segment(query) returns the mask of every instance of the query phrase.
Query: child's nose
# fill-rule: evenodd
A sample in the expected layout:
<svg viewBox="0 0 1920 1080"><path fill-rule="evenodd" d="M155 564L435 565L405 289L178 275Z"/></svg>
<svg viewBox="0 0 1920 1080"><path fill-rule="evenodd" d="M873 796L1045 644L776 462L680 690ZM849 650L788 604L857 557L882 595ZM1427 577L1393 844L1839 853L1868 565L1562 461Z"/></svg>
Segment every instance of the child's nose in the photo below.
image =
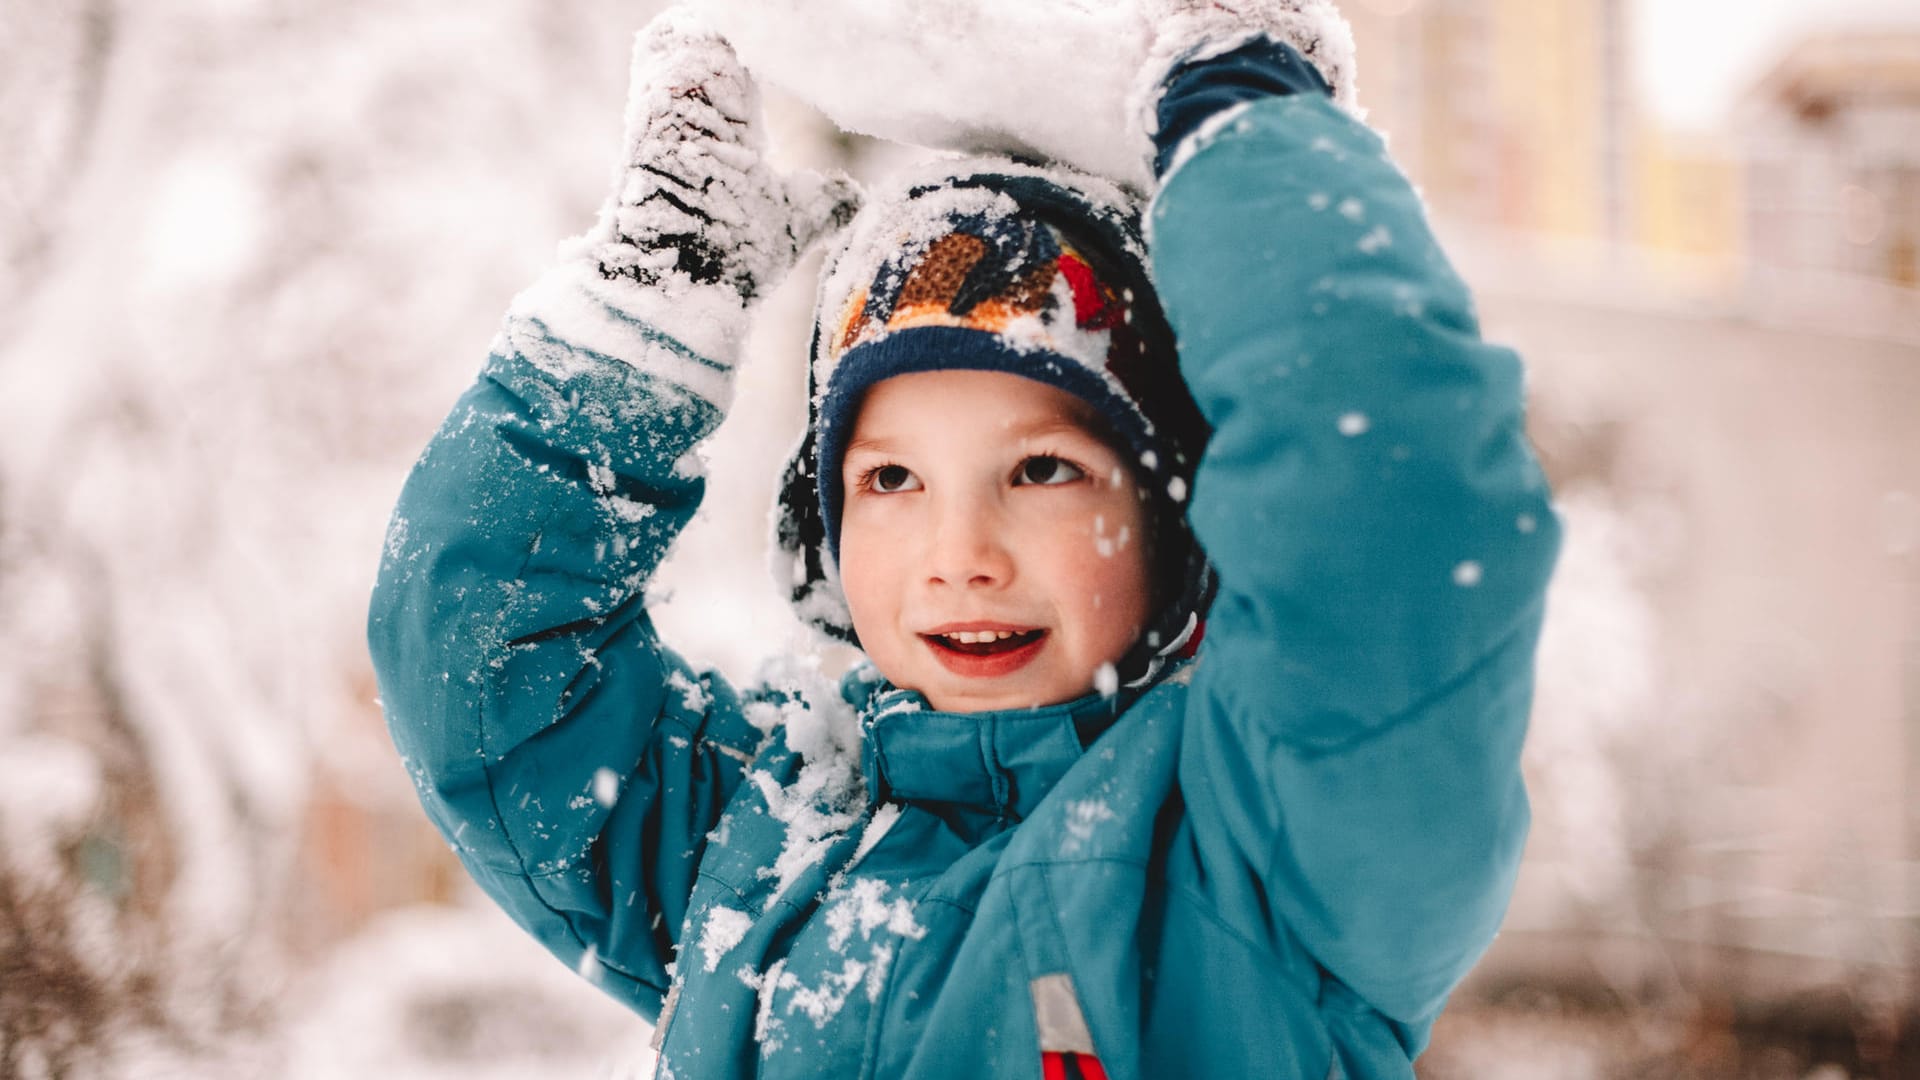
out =
<svg viewBox="0 0 1920 1080"><path fill-rule="evenodd" d="M1005 540L1003 523L988 500L959 499L941 508L930 547L928 569L930 581L951 586L988 588L1006 584L1013 577L1013 561Z"/></svg>

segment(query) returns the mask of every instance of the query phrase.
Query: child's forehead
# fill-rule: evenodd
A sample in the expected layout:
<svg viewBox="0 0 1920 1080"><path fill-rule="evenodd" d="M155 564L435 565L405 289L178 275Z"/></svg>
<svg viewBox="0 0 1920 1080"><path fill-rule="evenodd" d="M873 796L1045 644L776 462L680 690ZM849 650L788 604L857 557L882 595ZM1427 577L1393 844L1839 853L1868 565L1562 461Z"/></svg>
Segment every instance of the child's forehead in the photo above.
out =
<svg viewBox="0 0 1920 1080"><path fill-rule="evenodd" d="M969 370L944 370L897 375L877 382L865 394L855 426L855 439L865 432L907 424L924 431L996 428L1012 437L1061 432L1077 433L1107 443L1114 441L1108 427L1092 405L1076 395L1046 383L1010 373Z"/></svg>

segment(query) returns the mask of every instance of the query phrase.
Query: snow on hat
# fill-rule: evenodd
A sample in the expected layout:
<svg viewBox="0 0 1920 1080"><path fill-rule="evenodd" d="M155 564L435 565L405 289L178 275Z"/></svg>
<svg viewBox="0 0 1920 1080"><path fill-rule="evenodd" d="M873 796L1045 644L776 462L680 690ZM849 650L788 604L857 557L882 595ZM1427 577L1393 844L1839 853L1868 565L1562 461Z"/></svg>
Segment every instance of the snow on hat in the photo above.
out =
<svg viewBox="0 0 1920 1080"><path fill-rule="evenodd" d="M1121 670L1131 678L1151 677L1160 656L1188 642L1211 595L1211 573L1186 524L1183 504L1209 431L1178 373L1173 337L1148 274L1137 200L1115 185L1056 165L1040 166L994 156L939 160L900 181L893 196L872 195L826 266L816 311L807 431L787 466L775 528L780 557L777 569L802 620L839 640L857 644L836 570L843 452L865 391L882 379L914 372L961 369L1007 372L1055 386L1089 403L1130 451L1137 479L1151 496L1157 598L1165 605Z"/></svg>

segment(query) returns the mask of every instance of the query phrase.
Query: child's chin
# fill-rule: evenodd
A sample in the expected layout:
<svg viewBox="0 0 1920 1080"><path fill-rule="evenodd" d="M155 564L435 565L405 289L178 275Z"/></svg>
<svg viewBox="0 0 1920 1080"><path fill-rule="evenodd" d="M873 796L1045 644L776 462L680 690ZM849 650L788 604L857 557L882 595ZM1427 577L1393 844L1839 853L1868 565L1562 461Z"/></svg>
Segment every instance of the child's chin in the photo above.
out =
<svg viewBox="0 0 1920 1080"><path fill-rule="evenodd" d="M939 690L922 689L921 692L936 711L951 713L978 713L1042 708L1075 700L1090 692L1090 687L1076 692L1068 692L1056 688L1051 690L1038 686L1008 686L993 688L943 688Z"/></svg>

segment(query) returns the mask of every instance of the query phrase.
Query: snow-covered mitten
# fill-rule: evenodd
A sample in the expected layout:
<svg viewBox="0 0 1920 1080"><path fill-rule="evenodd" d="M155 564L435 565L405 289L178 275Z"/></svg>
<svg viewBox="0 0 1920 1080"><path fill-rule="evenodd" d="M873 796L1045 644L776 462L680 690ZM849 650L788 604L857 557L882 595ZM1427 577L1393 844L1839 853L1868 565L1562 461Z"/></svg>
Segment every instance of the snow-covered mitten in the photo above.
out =
<svg viewBox="0 0 1920 1080"><path fill-rule="evenodd" d="M1346 111L1360 116L1355 85L1354 45L1350 26L1331 0L1140 0L1152 37L1146 60L1135 79L1126 107L1136 132L1135 146L1157 145L1155 175L1164 174L1176 144L1192 131L1166 131L1169 122L1190 121L1196 112L1205 112L1205 99L1196 97L1174 117L1163 105L1182 73L1203 62L1239 63L1241 70L1216 81L1254 92L1325 92ZM1209 94L1215 100L1246 94Z"/></svg>
<svg viewBox="0 0 1920 1080"><path fill-rule="evenodd" d="M661 374L719 404L730 397L731 374L748 329L750 301L773 290L815 238L850 221L859 201L859 190L847 177L776 170L767 159L758 89L725 40L678 6L656 16L636 37L622 157L611 194L592 229L563 249L563 265L515 301L515 313L533 332Z"/></svg>
<svg viewBox="0 0 1920 1080"><path fill-rule="evenodd" d="M849 179L808 172L779 174L767 163L758 89L727 43L683 8L671 8L653 19L637 36L626 119L626 158L616 193L598 228L596 254L605 276L627 278L644 285L724 285L745 302L772 288L819 233L850 218L858 196Z"/></svg>

